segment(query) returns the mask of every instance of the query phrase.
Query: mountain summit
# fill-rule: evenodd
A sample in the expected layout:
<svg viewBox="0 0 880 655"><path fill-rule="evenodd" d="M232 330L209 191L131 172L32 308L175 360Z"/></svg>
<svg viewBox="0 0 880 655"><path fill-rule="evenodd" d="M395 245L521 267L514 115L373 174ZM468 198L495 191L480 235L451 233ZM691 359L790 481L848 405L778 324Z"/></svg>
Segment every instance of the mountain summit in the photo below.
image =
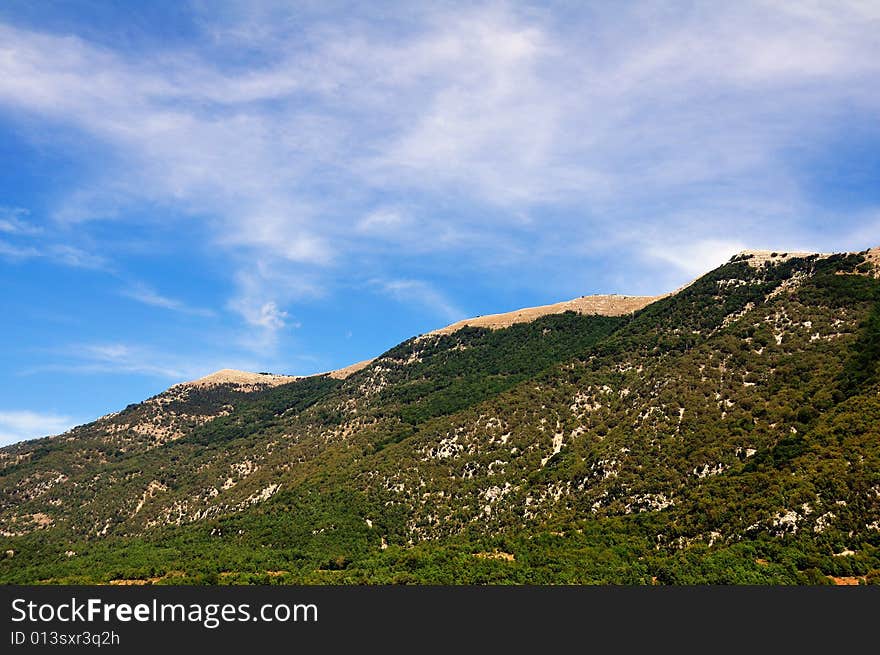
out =
<svg viewBox="0 0 880 655"><path fill-rule="evenodd" d="M471 319L407 340L374 359L334 372L304 378L223 370L62 434L0 448L0 582L42 583L651 583L854 584L880 580L880 248L856 253L821 254L746 251L672 294L660 297L600 296Z"/></svg>
<svg viewBox="0 0 880 655"><path fill-rule="evenodd" d="M660 298L651 296L629 296L628 295L599 295L583 296L571 300L553 304L520 309L511 312L481 316L462 320L429 333L429 335L451 334L465 327L480 327L492 329L502 329L518 323L531 322L543 316L563 313L569 311L584 315L619 316L633 313Z"/></svg>
<svg viewBox="0 0 880 655"><path fill-rule="evenodd" d="M272 387L293 382L300 378L296 376L276 375L265 373L253 373L231 369L223 369L193 381L182 383L183 386L198 387L209 387L225 385L233 385L239 390L254 390Z"/></svg>

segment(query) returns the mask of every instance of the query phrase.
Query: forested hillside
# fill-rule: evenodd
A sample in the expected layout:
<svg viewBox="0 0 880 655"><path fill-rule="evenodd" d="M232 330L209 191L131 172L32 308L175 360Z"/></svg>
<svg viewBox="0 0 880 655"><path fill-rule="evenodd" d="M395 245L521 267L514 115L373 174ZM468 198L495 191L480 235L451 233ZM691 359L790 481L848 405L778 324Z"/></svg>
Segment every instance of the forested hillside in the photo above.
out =
<svg viewBox="0 0 880 655"><path fill-rule="evenodd" d="M624 316L554 314L501 329L467 328L408 339L345 379L319 375L282 384L182 386L62 435L0 449L0 581L24 583L581 583L668 584L717 583L799 584L880 582L880 290L876 250L836 255L742 254L678 292Z"/></svg>

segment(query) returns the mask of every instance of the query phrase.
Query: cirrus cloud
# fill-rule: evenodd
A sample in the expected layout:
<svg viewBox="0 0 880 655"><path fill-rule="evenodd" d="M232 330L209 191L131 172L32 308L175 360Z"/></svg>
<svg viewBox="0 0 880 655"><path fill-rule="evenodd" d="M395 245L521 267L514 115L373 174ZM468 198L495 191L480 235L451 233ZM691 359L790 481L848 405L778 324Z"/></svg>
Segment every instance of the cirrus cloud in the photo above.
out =
<svg viewBox="0 0 880 655"><path fill-rule="evenodd" d="M54 217L63 222L129 221L132 209L159 205L162 222L202 222L211 246L231 260L231 306L247 324L279 331L290 299L284 276L309 276L319 286L385 266L390 254L405 266L411 253L440 252L454 242L461 264L477 271L503 259L518 276L524 253L545 249L571 261L612 241L660 266L677 263L638 234L674 229L694 252L719 236L736 243L797 241L820 246L822 217L796 153L806 142L832 142L852 122L868 126L880 107L880 51L875 34L877 7L863 2L777 4L757 1L725 5L710 3L569 6L503 2L416 9L390 23L384 9L359 8L342 20L338 13L260 3L220 3L201 13L200 34L188 47L146 52L107 47L80 36L0 25L0 107L25 135L32 125L50 124L85 136L82 157L98 148L103 158L59 201ZM254 263L284 271L242 291L241 277L253 276ZM6 244L5 256L22 258L33 252L20 244ZM88 263L71 250L60 255L75 266ZM382 208L364 216L364 207L407 207L406 213ZM843 218L841 228L855 234L854 218Z"/></svg>

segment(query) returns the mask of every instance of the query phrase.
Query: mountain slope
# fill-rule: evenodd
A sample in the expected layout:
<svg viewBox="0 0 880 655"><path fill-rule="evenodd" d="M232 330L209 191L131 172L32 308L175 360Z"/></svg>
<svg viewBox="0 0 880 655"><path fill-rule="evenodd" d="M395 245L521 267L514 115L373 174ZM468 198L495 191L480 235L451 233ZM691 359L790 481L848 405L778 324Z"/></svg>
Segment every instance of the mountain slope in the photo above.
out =
<svg viewBox="0 0 880 655"><path fill-rule="evenodd" d="M745 252L676 293L619 316L546 313L533 321L432 333L406 341L342 380L325 375L244 391L228 384L186 386L185 396L157 403L149 401L65 435L2 449L1 547L14 555L0 562L0 580L12 581L191 580L205 582L697 582L818 582L833 577L876 580L880 564L880 404L877 363L880 356L880 294L876 252L821 255ZM157 436L141 427L152 419L166 429Z"/></svg>

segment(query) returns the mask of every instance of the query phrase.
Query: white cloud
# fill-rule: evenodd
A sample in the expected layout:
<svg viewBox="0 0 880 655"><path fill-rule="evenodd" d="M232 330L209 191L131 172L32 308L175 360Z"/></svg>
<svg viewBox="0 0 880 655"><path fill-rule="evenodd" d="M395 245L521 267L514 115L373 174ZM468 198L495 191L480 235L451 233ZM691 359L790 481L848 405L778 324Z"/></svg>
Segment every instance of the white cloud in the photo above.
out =
<svg viewBox="0 0 880 655"><path fill-rule="evenodd" d="M41 252L38 250L30 246L18 246L4 241L0 241L0 257L4 257L13 260L23 260L41 256Z"/></svg>
<svg viewBox="0 0 880 655"><path fill-rule="evenodd" d="M179 382L200 377L214 370L230 367L230 363L216 362L195 362L178 353L163 352L152 348L138 345L121 343L87 343L85 344L73 344L55 353L56 363L38 366L22 371L25 375L48 372L64 372L86 374L104 373L115 374L133 374Z"/></svg>
<svg viewBox="0 0 880 655"><path fill-rule="evenodd" d="M0 241L0 257L15 260L42 259L70 267L100 270L109 269L109 264L105 258L86 251L69 243L64 243L60 235L49 233L43 228L24 220L29 214L28 210L21 208L8 208L0 207L0 234L4 234L13 241Z"/></svg>
<svg viewBox="0 0 880 655"><path fill-rule="evenodd" d="M235 280L236 292L227 304L227 308L238 315L244 322L244 328L238 341L240 345L259 355L266 356L274 353L281 333L290 328L299 328L301 323L291 320L290 314L284 307L294 301L317 297L323 293L300 268L284 262L257 260L241 264Z"/></svg>
<svg viewBox="0 0 880 655"><path fill-rule="evenodd" d="M41 230L22 219L30 213L25 209L21 208L16 208L0 207L0 233L20 235L32 235L39 234Z"/></svg>
<svg viewBox="0 0 880 655"><path fill-rule="evenodd" d="M561 51L539 24L527 25L504 10L481 10L440 22L426 35L394 45L369 50L373 76L382 68L391 70L391 80L402 86L407 122L371 164L370 172L383 185L393 179L418 188L475 192L482 199L505 204L527 203L552 198L580 186L591 185L602 174L559 156L558 148L566 120L563 104L566 93L552 77L545 77L546 69L564 63Z"/></svg>
<svg viewBox="0 0 880 655"><path fill-rule="evenodd" d="M267 116L255 109L241 108L211 116L199 109L204 100L198 89L213 88L211 82L221 74L187 56L176 63L161 58L142 66L73 37L58 37L0 27L0 75L0 103L78 128L105 143L127 160L126 173L116 170L68 198L56 214L67 221L118 217L123 207L147 200L169 203L186 212L219 216L216 233L217 242L235 247L251 248L288 260L314 262L326 261L329 252L321 237L311 230L308 204L297 199L295 191L298 171L305 164L293 158L288 163L289 148L302 142L295 133L286 135L288 119L308 131L308 116ZM226 85L232 87L238 80L226 79ZM48 53L57 47L58 59Z"/></svg>
<svg viewBox="0 0 880 655"><path fill-rule="evenodd" d="M147 348L120 343L107 343L103 344L83 344L72 349L73 358L80 361L72 365L75 369L84 372L124 372L178 380L183 380L195 373L176 357L164 355Z"/></svg>
<svg viewBox="0 0 880 655"><path fill-rule="evenodd" d="M288 312L280 309L275 301L260 302L250 298L239 297L229 302L229 308L241 316L245 323L244 327L238 339L238 345L250 351L263 355L269 355L275 353L280 335L289 327L297 328L301 326L298 322L290 323Z"/></svg>
<svg viewBox="0 0 880 655"><path fill-rule="evenodd" d="M122 291L122 295L147 305L187 314L199 316L212 316L213 312L207 309L196 307L192 307L180 300L164 296L145 284L138 283Z"/></svg>
<svg viewBox="0 0 880 655"><path fill-rule="evenodd" d="M685 240L649 245L644 252L647 256L664 262L689 275L695 277L703 274L725 263L734 255L748 248L743 242L712 239L693 242Z"/></svg>
<svg viewBox="0 0 880 655"><path fill-rule="evenodd" d="M790 153L841 128L850 115L871 121L880 109L880 56L872 2L778 4L757 1L722 5L715 3L610 5L583 13L499 2L476 9L463 4L411 11L406 20L389 26L381 9L362 8L349 18L329 20L317 9L227 4L203 12L205 41L184 51L124 54L79 39L0 26L0 104L24 129L36 119L85 133L109 160L104 174L87 180L59 205L55 215L68 221L129 220L125 208L150 202L176 210L176 220L206 220L215 246L231 256L236 288L229 304L247 324L273 334L285 325L284 309L295 296L286 278L333 278L353 262L369 261L381 269L383 239L407 245L406 253L457 247L483 251L468 262L476 268L494 260L484 254L506 241L511 255L554 245L558 257L630 234L629 247L644 248L640 232L679 227L682 246L647 253L686 272L715 259L706 243L718 238L752 246L756 223L763 237L805 238L816 215ZM240 47L261 63L223 67L212 49ZM35 256L20 244L4 246L6 257ZM524 213L534 220L521 236L510 235ZM284 274L254 274L255 262ZM364 217L362 208L377 204L391 205ZM674 255L677 250L695 253L693 261ZM775 202L785 210L762 210Z"/></svg>
<svg viewBox="0 0 880 655"><path fill-rule="evenodd" d="M14 260L39 259L53 263L78 268L97 270L108 270L110 265L105 258L85 251L73 246L61 244L52 244L35 246L31 245L17 245L0 241L0 256L9 258Z"/></svg>
<svg viewBox="0 0 880 655"><path fill-rule="evenodd" d="M78 424L75 420L68 416L17 410L15 411L0 411L0 446L8 445L16 442L63 433Z"/></svg>
<svg viewBox="0 0 880 655"><path fill-rule="evenodd" d="M262 304L257 311L251 318L251 324L273 330L280 330L287 326L288 313L279 309L274 301Z"/></svg>
<svg viewBox="0 0 880 655"><path fill-rule="evenodd" d="M91 269L96 270L108 270L111 265L105 257L91 253L74 246L63 244L52 244L43 249L42 256L50 259L54 262L77 268Z"/></svg>
<svg viewBox="0 0 880 655"><path fill-rule="evenodd" d="M178 352L148 345L120 342L100 342L96 343L77 343L52 351L54 364L35 366L20 373L27 375L49 372L60 372L84 374L114 374L139 375L166 381L170 384L196 379L223 368L230 368L253 371L264 371L277 370L279 363L266 359L243 356L235 349L227 347L220 352Z"/></svg>
<svg viewBox="0 0 880 655"><path fill-rule="evenodd" d="M359 232L383 235L396 233L400 228L405 226L410 223L409 218L396 208L384 207L375 210L369 213L358 222L356 228Z"/></svg>
<svg viewBox="0 0 880 655"><path fill-rule="evenodd" d="M372 285L399 302L415 305L427 309L430 313L451 321L459 320L467 315L459 308L444 294L425 281L408 279L398 279L396 280L373 280Z"/></svg>

